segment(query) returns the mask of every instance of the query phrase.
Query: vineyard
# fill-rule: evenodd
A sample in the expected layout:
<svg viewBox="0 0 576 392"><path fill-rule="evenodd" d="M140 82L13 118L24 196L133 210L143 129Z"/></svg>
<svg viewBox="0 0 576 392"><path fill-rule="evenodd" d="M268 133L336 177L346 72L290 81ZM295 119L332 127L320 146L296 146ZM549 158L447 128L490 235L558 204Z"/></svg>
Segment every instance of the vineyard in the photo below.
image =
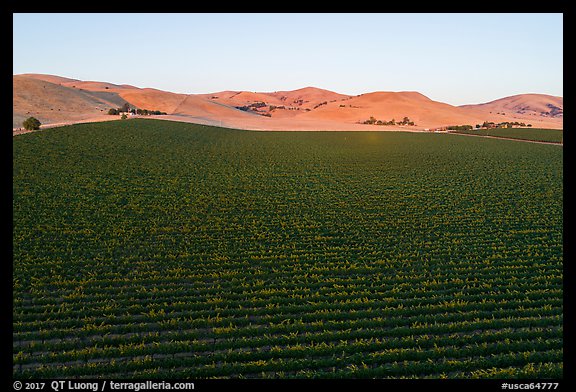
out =
<svg viewBox="0 0 576 392"><path fill-rule="evenodd" d="M536 141L555 143L563 143L563 130L534 128L490 128L488 129L476 129L463 131L461 130L457 132L475 135L489 136L518 139Z"/></svg>
<svg viewBox="0 0 576 392"><path fill-rule="evenodd" d="M251 132L156 120L133 120L76 125L16 136L13 140L13 377L23 378L561 378L563 362L563 152L562 147L442 134L387 132Z"/></svg>

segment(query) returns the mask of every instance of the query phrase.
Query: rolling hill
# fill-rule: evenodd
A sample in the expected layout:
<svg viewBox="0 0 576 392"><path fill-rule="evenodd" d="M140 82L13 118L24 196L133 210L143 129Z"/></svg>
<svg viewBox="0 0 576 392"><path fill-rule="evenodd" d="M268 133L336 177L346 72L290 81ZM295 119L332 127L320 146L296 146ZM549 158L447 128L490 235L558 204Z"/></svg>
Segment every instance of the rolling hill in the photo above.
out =
<svg viewBox="0 0 576 392"><path fill-rule="evenodd" d="M38 118L44 124L59 123L93 118L105 115L109 108L122 106L126 101L116 93L101 91L92 91L68 87L48 81L47 80L57 81L52 78L34 78L18 75L13 77L13 127L20 127L23 120L31 116Z"/></svg>
<svg viewBox="0 0 576 392"><path fill-rule="evenodd" d="M314 87L307 87L291 91L259 92L237 91L225 91L208 94L181 94L150 88L145 88L94 81L83 81L52 75L24 74L13 76L13 126L18 128L26 117L35 116L44 124L112 119L106 114L108 109L119 107L126 102L136 108L161 111L169 114L161 118L246 129L265 130L374 130L393 129L388 126L380 127L361 123L371 117L384 121L401 120L406 116L416 125L404 129L422 129L467 124L473 125L487 121L523 121L537 127L563 129L563 98L540 94L526 94L507 97L491 102L474 105L455 106L432 100L418 92L396 92L378 91L354 96L346 95Z"/></svg>
<svg viewBox="0 0 576 392"><path fill-rule="evenodd" d="M473 105L467 105L459 106L465 110L483 113L484 115L501 116L529 122L562 122L563 116L563 97L554 96L542 94L520 94L499 99L485 103Z"/></svg>
<svg viewBox="0 0 576 392"><path fill-rule="evenodd" d="M453 124L476 123L482 119L451 105L434 101L417 92L372 92L340 101L331 102L303 115L305 117L322 119L329 118L348 123L365 121L372 117L384 121L394 120L399 121L407 117L421 127L439 127Z"/></svg>

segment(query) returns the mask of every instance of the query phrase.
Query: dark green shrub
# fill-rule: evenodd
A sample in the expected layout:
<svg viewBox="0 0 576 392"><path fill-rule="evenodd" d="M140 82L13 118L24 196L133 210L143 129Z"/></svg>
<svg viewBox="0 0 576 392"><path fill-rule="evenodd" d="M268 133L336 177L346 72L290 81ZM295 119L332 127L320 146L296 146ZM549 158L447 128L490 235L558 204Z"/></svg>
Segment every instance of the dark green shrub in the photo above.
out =
<svg viewBox="0 0 576 392"><path fill-rule="evenodd" d="M40 129L41 124L39 120L34 117L30 117L23 122L23 127L27 130L36 130Z"/></svg>

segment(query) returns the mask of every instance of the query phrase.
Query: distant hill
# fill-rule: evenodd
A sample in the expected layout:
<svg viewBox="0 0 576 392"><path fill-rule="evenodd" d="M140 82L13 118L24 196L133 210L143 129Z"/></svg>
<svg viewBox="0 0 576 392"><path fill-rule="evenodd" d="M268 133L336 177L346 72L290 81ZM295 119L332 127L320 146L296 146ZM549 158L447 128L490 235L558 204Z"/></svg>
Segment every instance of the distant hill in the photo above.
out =
<svg viewBox="0 0 576 392"><path fill-rule="evenodd" d="M267 104L267 106L282 107L286 110L310 110L320 105L325 103L349 98L349 96L340 94L334 92L313 87L305 87L305 88L289 91L263 92L231 91L226 91L215 93L198 95L205 98L235 107L252 105L261 102ZM280 112L271 112L272 117Z"/></svg>
<svg viewBox="0 0 576 392"><path fill-rule="evenodd" d="M400 121L406 116L417 125L426 128L457 124L465 124L481 122L481 118L470 114L454 106L444 103L434 101L417 92L374 92L364 94L344 100L329 103L302 116L311 118L324 119L330 118L345 122L357 122L367 120L371 117L383 121Z"/></svg>
<svg viewBox="0 0 576 392"><path fill-rule="evenodd" d="M208 94L179 94L151 88L141 88L96 81L84 81L52 75L34 74L13 75L13 126L18 128L26 117L35 116L44 124L64 123L89 119L98 120L111 118L106 116L108 109L120 107L126 102L136 108L161 111L169 114L161 118L246 129L265 130L374 130L391 128L360 124L372 117L380 121L401 120L406 116L416 124L405 129L419 129L468 124L473 125L487 121L523 121L537 127L562 129L563 125L563 98L540 94L523 94L475 105L455 106L432 100L418 92L372 92L355 96L346 95L314 87L306 87L298 90L267 92L225 91Z"/></svg>
<svg viewBox="0 0 576 392"><path fill-rule="evenodd" d="M460 108L473 111L514 118L518 120L535 121L550 121L559 120L560 123L563 118L563 97L554 96L542 94L520 94L499 99L486 103L471 105L464 105Z"/></svg>
<svg viewBox="0 0 576 392"><path fill-rule="evenodd" d="M296 105L306 109L313 109L319 105L350 98L350 96L337 93L327 90L314 87L307 87L290 91L280 91L269 94L278 98L285 104Z"/></svg>

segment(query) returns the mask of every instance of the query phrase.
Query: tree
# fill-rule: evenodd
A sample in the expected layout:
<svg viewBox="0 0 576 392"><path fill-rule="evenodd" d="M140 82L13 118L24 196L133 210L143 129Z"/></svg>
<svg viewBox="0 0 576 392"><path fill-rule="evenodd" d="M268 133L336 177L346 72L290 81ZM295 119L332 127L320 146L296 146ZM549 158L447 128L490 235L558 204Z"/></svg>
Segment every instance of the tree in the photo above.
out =
<svg viewBox="0 0 576 392"><path fill-rule="evenodd" d="M108 112L109 115L118 115L119 113L117 109L111 108Z"/></svg>
<svg viewBox="0 0 576 392"><path fill-rule="evenodd" d="M123 120L127 119L127 115L126 114L122 114L121 119L122 120Z"/></svg>
<svg viewBox="0 0 576 392"><path fill-rule="evenodd" d="M36 130L40 129L41 124L39 120L33 117L30 117L23 122L23 127L27 130Z"/></svg>

